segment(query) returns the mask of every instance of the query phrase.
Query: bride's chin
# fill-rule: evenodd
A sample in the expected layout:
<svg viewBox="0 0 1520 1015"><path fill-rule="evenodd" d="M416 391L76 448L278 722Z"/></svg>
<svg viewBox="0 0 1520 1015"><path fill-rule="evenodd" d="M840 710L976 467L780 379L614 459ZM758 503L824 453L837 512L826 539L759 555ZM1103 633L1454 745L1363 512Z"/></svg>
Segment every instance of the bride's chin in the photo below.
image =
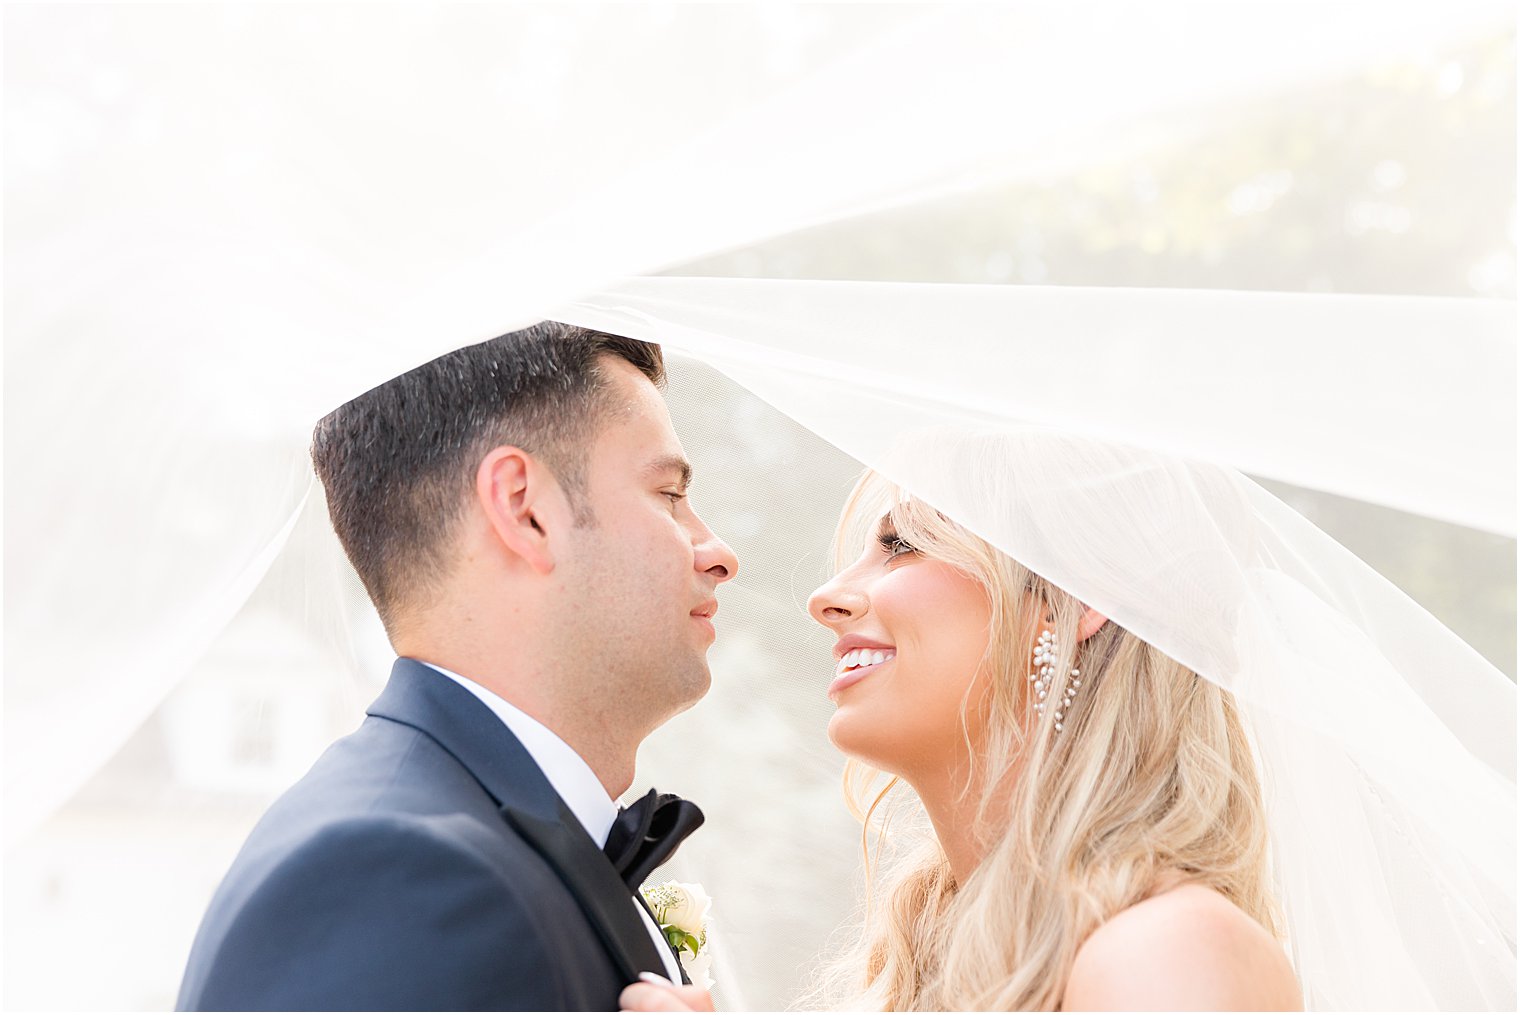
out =
<svg viewBox="0 0 1520 1015"><path fill-rule="evenodd" d="M861 760L856 752L852 747L856 738L853 734L852 723L844 710L836 710L827 724L826 732L830 741L836 749L856 760Z"/></svg>
<svg viewBox="0 0 1520 1015"><path fill-rule="evenodd" d="M857 716L848 715L848 708L835 711L827 726L827 735L833 746L852 760L886 771L890 766L880 755L880 751L872 749L879 746L867 730L862 729Z"/></svg>

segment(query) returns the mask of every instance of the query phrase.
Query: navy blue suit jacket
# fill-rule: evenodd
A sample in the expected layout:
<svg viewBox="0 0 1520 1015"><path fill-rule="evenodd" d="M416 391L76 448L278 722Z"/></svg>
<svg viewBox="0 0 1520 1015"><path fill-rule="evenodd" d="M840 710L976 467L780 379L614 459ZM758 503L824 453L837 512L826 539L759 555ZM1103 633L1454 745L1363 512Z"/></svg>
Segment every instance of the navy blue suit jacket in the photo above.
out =
<svg viewBox="0 0 1520 1015"><path fill-rule="evenodd" d="M659 953L622 878L558 796L525 749L491 710L458 684L417 661L398 659L387 686L357 731L332 745L306 776L279 799L258 823L211 901L191 951L177 1005L180 1010L616 1010L618 994L644 970L664 973Z"/></svg>

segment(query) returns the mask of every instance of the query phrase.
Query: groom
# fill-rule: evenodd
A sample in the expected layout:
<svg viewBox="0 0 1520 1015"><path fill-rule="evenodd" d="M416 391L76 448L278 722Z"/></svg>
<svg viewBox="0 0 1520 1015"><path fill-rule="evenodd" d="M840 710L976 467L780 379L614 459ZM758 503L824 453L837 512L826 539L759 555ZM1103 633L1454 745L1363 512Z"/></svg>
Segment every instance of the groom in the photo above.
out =
<svg viewBox="0 0 1520 1015"><path fill-rule="evenodd" d="M714 637L715 586L736 574L735 555L700 521L685 496L691 473L658 390L665 376L658 346L548 322L439 357L358 397L319 421L311 450L338 537L377 608L398 656L388 684L357 731L339 741L261 818L213 899L194 944L178 1000L179 1009L380 1009L615 1010L620 990L647 970L680 980L679 966L636 892L640 883L703 819L694 804L652 794L621 812L614 801L632 782L637 748L646 735L697 701L711 684L705 654Z"/></svg>

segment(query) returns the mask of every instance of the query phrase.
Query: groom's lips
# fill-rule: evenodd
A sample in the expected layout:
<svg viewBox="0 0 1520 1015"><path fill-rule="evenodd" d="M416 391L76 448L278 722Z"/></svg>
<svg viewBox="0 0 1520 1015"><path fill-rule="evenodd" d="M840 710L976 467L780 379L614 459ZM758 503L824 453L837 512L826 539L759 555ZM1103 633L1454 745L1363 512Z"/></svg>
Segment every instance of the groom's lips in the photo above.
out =
<svg viewBox="0 0 1520 1015"><path fill-rule="evenodd" d="M715 599L706 601L691 611L690 616L706 629L710 637L716 638L716 630L712 620L718 609L718 604Z"/></svg>

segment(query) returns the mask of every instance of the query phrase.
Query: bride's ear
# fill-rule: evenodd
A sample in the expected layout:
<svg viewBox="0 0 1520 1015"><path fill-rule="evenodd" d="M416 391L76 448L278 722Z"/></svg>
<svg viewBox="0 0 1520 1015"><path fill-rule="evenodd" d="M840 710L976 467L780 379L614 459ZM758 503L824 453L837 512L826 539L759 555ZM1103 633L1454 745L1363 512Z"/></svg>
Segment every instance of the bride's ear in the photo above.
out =
<svg viewBox="0 0 1520 1015"><path fill-rule="evenodd" d="M547 469L530 454L516 447L504 446L493 449L482 459L476 474L476 498L492 529L503 547L526 563L537 574L546 575L553 571L555 564L548 530L555 528L557 483Z"/></svg>
<svg viewBox="0 0 1520 1015"><path fill-rule="evenodd" d="M1077 630L1077 643L1083 642L1090 638L1108 622L1108 618L1094 609L1084 606L1084 612L1079 622ZM1044 624L1053 624L1053 617L1048 610L1044 614Z"/></svg>
<svg viewBox="0 0 1520 1015"><path fill-rule="evenodd" d="M1109 621L1106 616L1091 608L1086 608L1079 623L1077 631L1077 638L1078 642L1086 641L1100 630Z"/></svg>

